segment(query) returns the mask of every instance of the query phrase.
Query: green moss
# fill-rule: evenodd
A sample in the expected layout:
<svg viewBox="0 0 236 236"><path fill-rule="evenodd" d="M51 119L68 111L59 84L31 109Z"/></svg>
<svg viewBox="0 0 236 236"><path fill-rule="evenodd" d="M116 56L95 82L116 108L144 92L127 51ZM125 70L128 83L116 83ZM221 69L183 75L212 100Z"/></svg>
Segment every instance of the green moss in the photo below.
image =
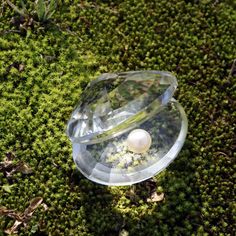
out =
<svg viewBox="0 0 236 236"><path fill-rule="evenodd" d="M8 152L15 153L16 161L24 161L34 170L31 175L15 174L10 179L0 172L0 186L14 186L8 191L0 188L0 205L12 209L23 212L33 197L41 196L48 207L47 211L41 206L36 210L26 228L19 228L19 235L39 235L40 231L46 235L118 235L123 232L133 235L235 235L235 209L233 176L235 172L233 147L235 113L235 77L228 77L231 65L236 56L235 40L236 36L236 1L168 1L164 0L156 1L95 1L73 1L59 2L57 11L49 25L30 27L23 31L11 18L18 15L5 3L1 9L0 36L0 157L2 162ZM128 187L105 187L92 183L75 170L71 154L71 145L65 134L66 123L83 90L90 81L102 72L137 70L148 69L166 70L175 73L178 79L179 87L175 96L185 108L189 121L189 130L186 144L175 162L166 170L154 178L160 192L165 192L165 200L157 203L146 202L149 197L148 182ZM0 216L0 233L15 223L9 218Z"/></svg>

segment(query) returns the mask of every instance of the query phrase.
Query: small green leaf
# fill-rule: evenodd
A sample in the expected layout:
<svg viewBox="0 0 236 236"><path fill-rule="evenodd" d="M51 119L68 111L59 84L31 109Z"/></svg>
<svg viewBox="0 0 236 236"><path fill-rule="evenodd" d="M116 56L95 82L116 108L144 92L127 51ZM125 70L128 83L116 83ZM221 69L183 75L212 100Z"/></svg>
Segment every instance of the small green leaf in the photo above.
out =
<svg viewBox="0 0 236 236"><path fill-rule="evenodd" d="M47 13L47 14L46 18L49 20L55 12L55 9L54 11L48 12Z"/></svg>
<svg viewBox="0 0 236 236"><path fill-rule="evenodd" d="M23 9L19 9L18 7L8 0L6 0L7 2L13 9L14 10L18 13L23 16L26 16L26 14Z"/></svg>
<svg viewBox="0 0 236 236"><path fill-rule="evenodd" d="M48 13L55 11L53 12L55 12L57 5L57 1L55 0L50 0L50 2L48 6Z"/></svg>
<svg viewBox="0 0 236 236"><path fill-rule="evenodd" d="M11 188L15 185L6 185L8 184L2 186L2 187L5 192L11 193Z"/></svg>
<svg viewBox="0 0 236 236"><path fill-rule="evenodd" d="M36 9L39 21L44 21L45 19L46 5L44 1L45 0L39 0L35 2L36 6Z"/></svg>
<svg viewBox="0 0 236 236"><path fill-rule="evenodd" d="M33 235L34 234L36 233L38 229L38 225L36 224L37 225L33 225L30 231Z"/></svg>
<svg viewBox="0 0 236 236"><path fill-rule="evenodd" d="M57 4L56 0L51 0L46 9L45 14L45 20L49 20L55 12L56 10Z"/></svg>
<svg viewBox="0 0 236 236"><path fill-rule="evenodd" d="M22 7L22 9L26 14L27 10L24 2L24 0L21 0L20 2Z"/></svg>

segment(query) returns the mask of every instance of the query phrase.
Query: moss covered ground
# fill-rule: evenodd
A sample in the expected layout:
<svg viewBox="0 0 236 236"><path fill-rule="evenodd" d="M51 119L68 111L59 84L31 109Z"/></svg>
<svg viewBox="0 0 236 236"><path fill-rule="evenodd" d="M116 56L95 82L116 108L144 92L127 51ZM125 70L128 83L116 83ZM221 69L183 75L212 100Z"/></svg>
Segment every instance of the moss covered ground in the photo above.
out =
<svg viewBox="0 0 236 236"><path fill-rule="evenodd" d="M0 235L5 235L5 231L13 226L16 217L14 213L8 216L3 212L10 210L23 213L33 198L40 197L44 200L17 229L15 234L20 235L169 235L236 235L235 170L235 150L236 84L235 72L230 74L231 65L236 57L236 0L227 1L193 0L159 0L89 1L69 0L59 1L56 11L50 22L38 23L37 18L34 14L32 19L22 18L3 0L0 10L0 155L1 160L0 181ZM90 81L103 72L137 70L151 69L171 71L177 76L179 85L175 96L184 107L189 119L189 129L186 142L177 159L164 172L150 180L133 186L123 187L107 187L96 184L84 178L76 169L71 156L72 151L70 142L65 134L66 123L83 90ZM160 194L164 193L164 199L160 201L149 201L151 190ZM28 1L27 6L31 13L34 9L33 2ZM19 7L21 1L12 1ZM12 163L7 168L6 159Z"/></svg>

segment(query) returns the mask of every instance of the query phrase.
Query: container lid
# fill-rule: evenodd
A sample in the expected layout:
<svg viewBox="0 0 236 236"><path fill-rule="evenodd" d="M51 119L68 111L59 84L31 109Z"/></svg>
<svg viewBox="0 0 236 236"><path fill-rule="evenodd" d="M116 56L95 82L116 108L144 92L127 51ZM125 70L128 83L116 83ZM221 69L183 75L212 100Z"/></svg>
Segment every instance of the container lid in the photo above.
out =
<svg viewBox="0 0 236 236"><path fill-rule="evenodd" d="M67 126L67 134L73 143L85 143L89 144L96 143L107 140L111 138L119 135L133 128L138 124L142 123L160 111L171 99L177 87L177 81L174 75L168 72L156 71L129 71L131 72L111 73L103 74L89 84L81 95L79 103L75 110L73 111Z"/></svg>

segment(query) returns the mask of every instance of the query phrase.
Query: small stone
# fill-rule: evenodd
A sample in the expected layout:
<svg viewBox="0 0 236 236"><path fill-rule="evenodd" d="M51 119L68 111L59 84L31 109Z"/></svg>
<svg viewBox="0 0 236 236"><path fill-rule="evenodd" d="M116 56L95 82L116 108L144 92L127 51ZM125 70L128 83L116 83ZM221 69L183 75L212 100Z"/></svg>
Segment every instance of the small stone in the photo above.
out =
<svg viewBox="0 0 236 236"><path fill-rule="evenodd" d="M164 193L158 194L156 193L158 192L153 192L155 193L152 193L150 198L147 199L147 202L158 202L163 200L164 198Z"/></svg>

